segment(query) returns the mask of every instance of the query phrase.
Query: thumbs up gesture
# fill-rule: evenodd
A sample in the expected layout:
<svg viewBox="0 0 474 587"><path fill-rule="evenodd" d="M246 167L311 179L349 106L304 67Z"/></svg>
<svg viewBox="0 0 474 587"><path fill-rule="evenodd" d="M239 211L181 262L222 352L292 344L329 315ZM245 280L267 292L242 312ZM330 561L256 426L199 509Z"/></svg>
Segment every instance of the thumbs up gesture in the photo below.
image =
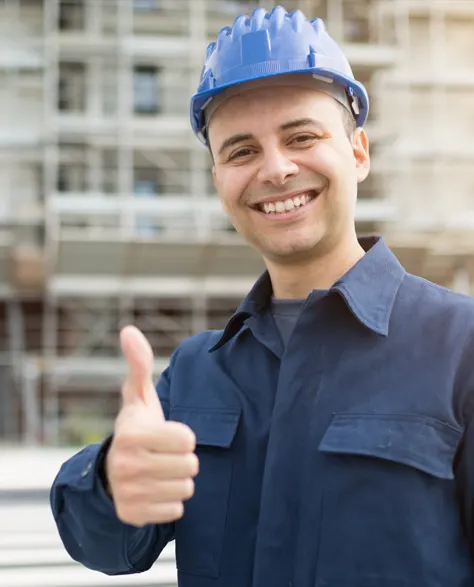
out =
<svg viewBox="0 0 474 587"><path fill-rule="evenodd" d="M121 345L128 364L128 376L122 388L122 406L115 423L114 436L105 460L105 472L118 517L125 523L140 527L150 523L165 523L181 518L184 510L183 502L194 494L194 478L197 474L199 466L197 457L194 453L195 437L191 429L182 423L165 420L161 404L152 381L153 355L150 345L142 333L130 325L121 331Z"/></svg>

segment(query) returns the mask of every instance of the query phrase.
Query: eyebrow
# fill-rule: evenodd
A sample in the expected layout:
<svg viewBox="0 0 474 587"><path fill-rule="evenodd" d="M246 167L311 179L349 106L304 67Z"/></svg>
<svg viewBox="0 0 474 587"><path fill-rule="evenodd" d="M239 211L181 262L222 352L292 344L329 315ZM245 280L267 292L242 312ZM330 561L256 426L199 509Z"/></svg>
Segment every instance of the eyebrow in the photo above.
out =
<svg viewBox="0 0 474 587"><path fill-rule="evenodd" d="M227 149L241 142L254 139L255 138L253 134L247 134L237 134L230 137L225 140L222 144L219 150L219 156Z"/></svg>
<svg viewBox="0 0 474 587"><path fill-rule="evenodd" d="M323 125L315 119L309 118L290 120L279 127L280 132L305 126L316 126L321 129L323 129ZM239 143L246 141L255 139L254 135L250 133L242 133L233 135L225 140L222 144L219 150L219 156L227 149Z"/></svg>
<svg viewBox="0 0 474 587"><path fill-rule="evenodd" d="M304 126L316 126L322 129L323 127L322 123L312 118L304 118L300 119L296 119L283 124L278 130L283 131L290 129L298 128Z"/></svg>

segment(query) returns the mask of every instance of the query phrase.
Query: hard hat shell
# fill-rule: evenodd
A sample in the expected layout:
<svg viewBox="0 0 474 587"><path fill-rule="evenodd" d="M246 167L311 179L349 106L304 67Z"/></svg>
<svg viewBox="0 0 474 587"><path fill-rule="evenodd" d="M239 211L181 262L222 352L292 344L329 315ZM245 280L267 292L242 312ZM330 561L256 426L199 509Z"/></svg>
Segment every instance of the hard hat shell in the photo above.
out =
<svg viewBox="0 0 474 587"><path fill-rule="evenodd" d="M191 98L190 110L191 124L194 132L203 143L207 145L204 111L212 98L231 86L262 78L287 74L302 73L312 74L344 87L348 95L357 126L362 126L367 119L369 108L369 99L365 87L355 79L350 64L340 47L328 33L322 20L318 18L309 21L299 9L289 13L281 6L277 6L269 13L263 8L256 8L250 18L245 14L238 16L231 27L224 27L218 34L217 41L209 44L197 91Z"/></svg>

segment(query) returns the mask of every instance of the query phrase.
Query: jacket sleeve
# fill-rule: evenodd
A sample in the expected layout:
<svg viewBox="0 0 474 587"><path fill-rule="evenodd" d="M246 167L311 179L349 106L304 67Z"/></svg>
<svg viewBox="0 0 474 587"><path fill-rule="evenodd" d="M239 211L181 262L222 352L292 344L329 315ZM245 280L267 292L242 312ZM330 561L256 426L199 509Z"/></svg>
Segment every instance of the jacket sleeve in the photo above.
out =
<svg viewBox="0 0 474 587"><path fill-rule="evenodd" d="M469 318L466 322L470 325L471 334L467 342L464 346L463 360L458 371L457 384L458 391L457 400L454 404L464 427L464 433L454 461L454 470L457 488L457 498L461 512L461 522L464 532L469 544L472 559L474 560L474 332L472 327L473 321Z"/></svg>
<svg viewBox="0 0 474 587"><path fill-rule="evenodd" d="M88 568L110 575L132 574L148 570L154 563L168 542L174 538L174 523L159 525L150 525L140 528L125 524L118 519L113 503L105 491L100 476L100 461L110 442L110 437L103 444L89 445L64 463L57 474L50 491L50 502L54 518L63 544L70 556ZM157 386L157 391L160 397L166 419L169 415L170 370L169 366L163 373Z"/></svg>
<svg viewBox="0 0 474 587"><path fill-rule="evenodd" d="M474 417L467 425L462 443L456 461L455 472L458 488L458 497L461 509L461 520L464 532L469 542L471 554L474 560Z"/></svg>

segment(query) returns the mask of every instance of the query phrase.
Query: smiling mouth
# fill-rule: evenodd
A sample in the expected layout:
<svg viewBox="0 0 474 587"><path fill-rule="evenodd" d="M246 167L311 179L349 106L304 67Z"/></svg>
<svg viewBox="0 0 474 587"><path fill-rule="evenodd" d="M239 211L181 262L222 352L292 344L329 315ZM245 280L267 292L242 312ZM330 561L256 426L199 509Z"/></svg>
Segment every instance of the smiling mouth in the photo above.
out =
<svg viewBox="0 0 474 587"><path fill-rule="evenodd" d="M267 215L275 215L284 214L303 207L313 200L321 193L314 190L310 190L302 193L296 196L282 200L276 200L272 202L267 202L258 204L253 208Z"/></svg>

